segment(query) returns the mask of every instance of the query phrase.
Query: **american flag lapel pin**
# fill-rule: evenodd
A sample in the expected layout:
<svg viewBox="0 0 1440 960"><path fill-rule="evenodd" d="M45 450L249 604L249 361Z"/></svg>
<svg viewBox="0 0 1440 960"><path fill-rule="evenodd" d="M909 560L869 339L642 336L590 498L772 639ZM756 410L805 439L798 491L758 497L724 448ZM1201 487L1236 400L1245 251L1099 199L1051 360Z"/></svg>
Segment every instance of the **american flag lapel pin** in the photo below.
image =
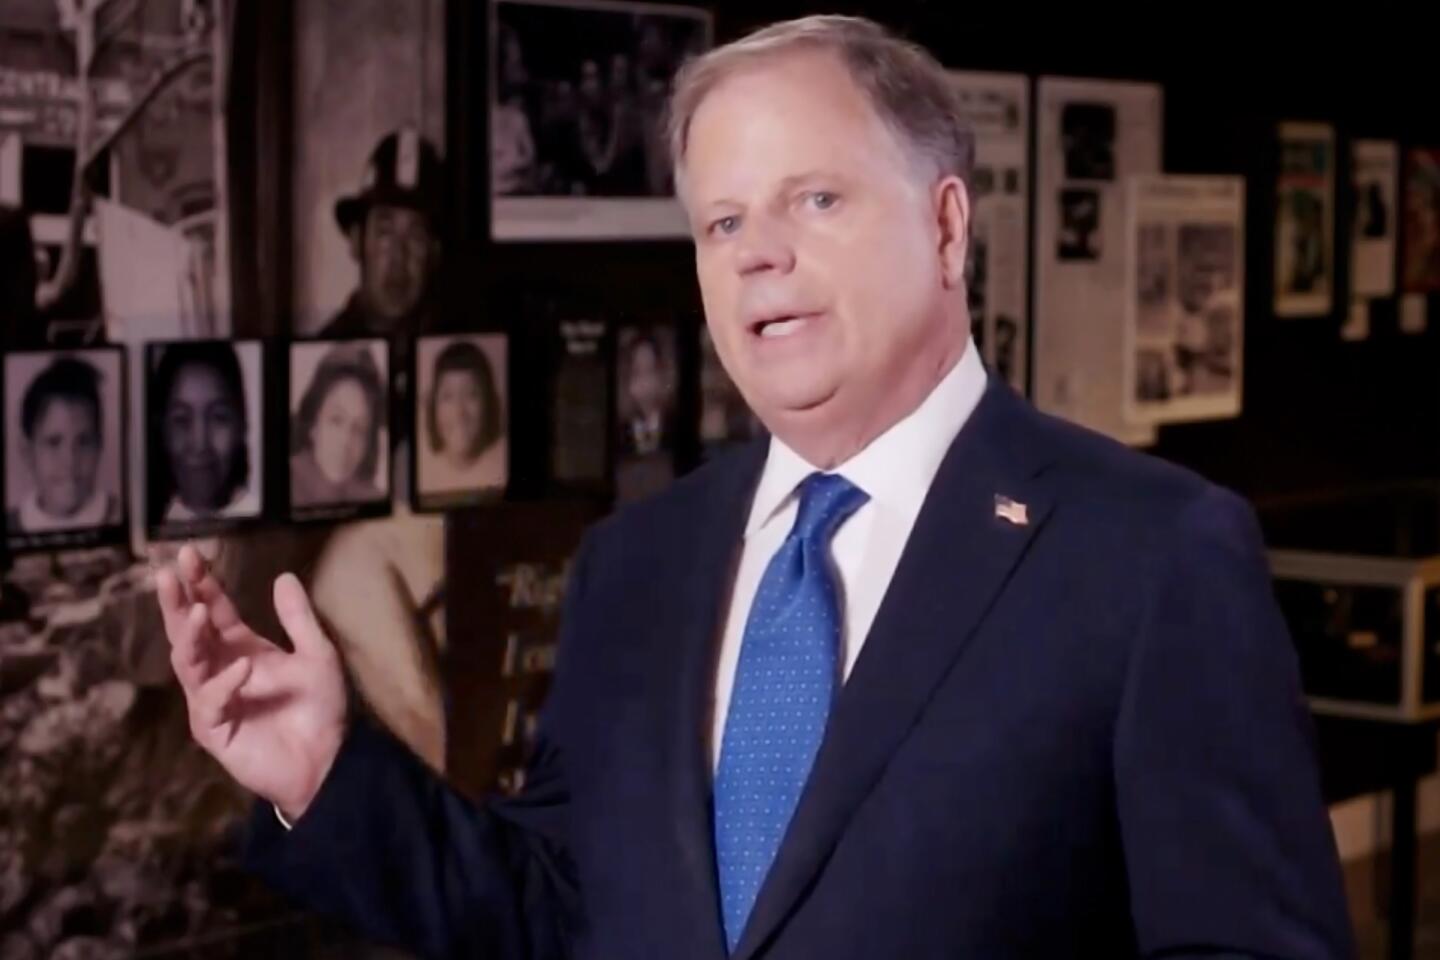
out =
<svg viewBox="0 0 1440 960"><path fill-rule="evenodd" d="M1004 495L995 495L995 516L1017 526L1027 526L1029 522L1027 506Z"/></svg>

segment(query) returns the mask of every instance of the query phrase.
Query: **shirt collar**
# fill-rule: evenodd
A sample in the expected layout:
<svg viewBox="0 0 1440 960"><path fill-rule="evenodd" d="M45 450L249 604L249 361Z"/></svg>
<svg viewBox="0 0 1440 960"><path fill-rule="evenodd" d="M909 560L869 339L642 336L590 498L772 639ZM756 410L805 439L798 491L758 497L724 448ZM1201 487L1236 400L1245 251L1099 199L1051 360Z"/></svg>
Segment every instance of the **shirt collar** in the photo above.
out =
<svg viewBox="0 0 1440 960"><path fill-rule="evenodd" d="M918 407L835 470L877 502L905 513L917 513L949 447L980 401L986 387L987 375L972 338L960 359ZM779 438L772 436L766 464L755 493L745 533L746 539L770 522L786 506L803 478L818 470Z"/></svg>

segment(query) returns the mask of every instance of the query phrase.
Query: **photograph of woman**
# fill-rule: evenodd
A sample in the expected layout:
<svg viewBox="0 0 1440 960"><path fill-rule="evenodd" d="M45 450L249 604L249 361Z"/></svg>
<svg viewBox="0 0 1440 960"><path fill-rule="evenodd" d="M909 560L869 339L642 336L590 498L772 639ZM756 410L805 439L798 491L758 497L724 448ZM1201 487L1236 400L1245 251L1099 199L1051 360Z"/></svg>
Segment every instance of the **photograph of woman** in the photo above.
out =
<svg viewBox="0 0 1440 960"><path fill-rule="evenodd" d="M389 497L389 460L387 423L389 400L386 343L381 339L334 342L308 342L292 344L290 358L291 383L290 486L292 510L324 506L374 503Z"/></svg>
<svg viewBox="0 0 1440 960"><path fill-rule="evenodd" d="M150 376L147 394L147 496L151 526L252 518L261 514L262 502L260 344L215 340L150 344Z"/></svg>
<svg viewBox="0 0 1440 960"><path fill-rule="evenodd" d="M505 403L506 341L503 335L466 335L420 338L416 352L418 393L416 406L417 486L423 506L451 500L457 496L504 489L508 476L507 408Z"/></svg>
<svg viewBox="0 0 1440 960"><path fill-rule="evenodd" d="M112 348L68 353L38 352L8 354L5 359L7 453L6 526L12 545L19 545L25 536L62 531L96 530L123 524L121 485L123 452L121 410L123 354Z"/></svg>

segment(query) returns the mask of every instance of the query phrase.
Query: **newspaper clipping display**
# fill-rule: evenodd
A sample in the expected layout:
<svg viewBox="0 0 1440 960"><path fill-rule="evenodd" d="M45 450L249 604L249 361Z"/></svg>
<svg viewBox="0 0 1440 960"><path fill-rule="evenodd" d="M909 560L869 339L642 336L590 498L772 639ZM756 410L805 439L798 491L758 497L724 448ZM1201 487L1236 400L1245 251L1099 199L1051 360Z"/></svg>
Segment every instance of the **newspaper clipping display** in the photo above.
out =
<svg viewBox="0 0 1440 960"><path fill-rule="evenodd" d="M1440 291L1440 148L1413 148L1408 151L1406 167L1403 272L1403 285L1406 292L1423 294Z"/></svg>
<svg viewBox="0 0 1440 960"><path fill-rule="evenodd" d="M1034 364L1034 398L1040 408L1135 446L1154 442L1154 427L1126 421L1123 384L1125 303L1127 291L1125 181L1135 175L1160 173L1162 146L1162 93L1159 85L1046 77L1040 80L1037 110L1037 184Z"/></svg>
<svg viewBox="0 0 1440 960"><path fill-rule="evenodd" d="M969 275L969 302L977 341L986 362L1020 393L1027 393L1029 328L1027 299L1029 198L1029 82L1025 75L973 72L951 73L964 114L976 136L976 155L971 187L973 205Z"/></svg>
<svg viewBox="0 0 1440 960"><path fill-rule="evenodd" d="M1130 281L1126 314L1125 385L1127 419L1153 424L1233 417L1240 413L1242 372L1244 180L1237 176L1141 176L1130 181Z"/></svg>
<svg viewBox="0 0 1440 960"><path fill-rule="evenodd" d="M1392 296L1395 291L1395 266L1396 262L1399 160L1398 145L1393 141L1357 140L1352 144L1352 178L1355 192L1356 208L1353 220L1350 287L1354 298L1376 299Z"/></svg>
<svg viewBox="0 0 1440 960"><path fill-rule="evenodd" d="M1274 313L1282 318L1329 315L1333 305L1334 263L1335 140L1334 127L1325 124L1285 123L1280 126L1279 170L1276 189L1274 279L1275 286Z"/></svg>

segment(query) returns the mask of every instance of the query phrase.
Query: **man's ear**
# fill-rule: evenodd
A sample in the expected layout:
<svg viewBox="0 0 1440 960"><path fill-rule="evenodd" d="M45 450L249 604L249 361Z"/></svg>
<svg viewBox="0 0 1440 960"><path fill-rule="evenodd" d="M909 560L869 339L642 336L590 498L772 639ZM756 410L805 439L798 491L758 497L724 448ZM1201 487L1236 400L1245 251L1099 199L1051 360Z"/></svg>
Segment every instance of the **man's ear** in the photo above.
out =
<svg viewBox="0 0 1440 960"><path fill-rule="evenodd" d="M955 289L964 283L968 255L971 218L971 206L969 192L965 184L959 177L951 175L940 180L935 187L935 207L940 245L938 251L940 258L943 279L947 289Z"/></svg>

